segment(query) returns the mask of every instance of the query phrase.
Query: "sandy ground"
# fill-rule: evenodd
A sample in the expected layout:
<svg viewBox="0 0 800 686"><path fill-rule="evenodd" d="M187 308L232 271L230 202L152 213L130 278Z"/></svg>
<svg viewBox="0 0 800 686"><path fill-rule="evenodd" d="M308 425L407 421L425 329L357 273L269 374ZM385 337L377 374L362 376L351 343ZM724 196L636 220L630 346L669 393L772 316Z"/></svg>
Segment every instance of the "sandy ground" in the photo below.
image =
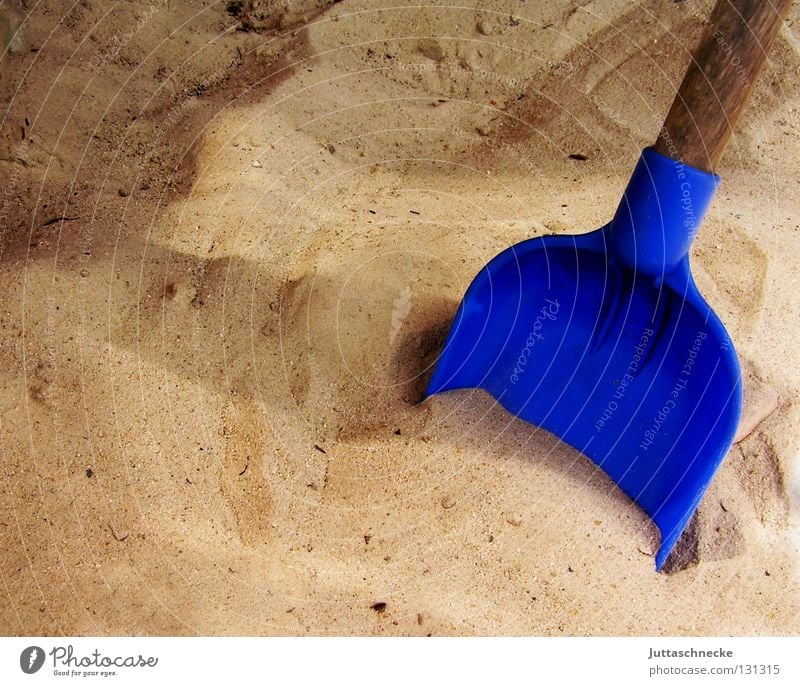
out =
<svg viewBox="0 0 800 686"><path fill-rule="evenodd" d="M449 8L349 0L337 3L118 2L3 2L0 291L0 543L0 632L7 634L793 634L800 628L798 573L800 366L796 280L800 267L799 9L795 6L720 171L725 180L692 253L698 285L727 325L747 370L748 434L729 454L665 573L653 573L656 528L588 460L547 434L511 417L480 392L460 392L416 403L463 290L488 258L526 236L588 231L609 220L640 149L653 141L710 8L709 2L521 2L501 0Z"/></svg>

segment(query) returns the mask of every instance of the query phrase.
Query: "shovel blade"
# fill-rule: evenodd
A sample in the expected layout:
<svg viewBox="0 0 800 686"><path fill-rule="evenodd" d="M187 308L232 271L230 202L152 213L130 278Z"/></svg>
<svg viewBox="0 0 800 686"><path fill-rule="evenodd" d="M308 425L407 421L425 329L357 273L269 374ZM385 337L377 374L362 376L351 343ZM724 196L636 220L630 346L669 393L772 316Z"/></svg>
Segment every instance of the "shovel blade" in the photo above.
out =
<svg viewBox="0 0 800 686"><path fill-rule="evenodd" d="M653 519L662 534L655 567L660 570L696 508L713 475L731 445L741 409L741 381L737 357L724 327L695 287L686 257L664 280L654 279L618 261L608 250L609 226L589 234L531 239L506 250L489 263L474 280L460 306L425 395L463 388L483 388L513 415L549 431L592 459Z"/></svg>

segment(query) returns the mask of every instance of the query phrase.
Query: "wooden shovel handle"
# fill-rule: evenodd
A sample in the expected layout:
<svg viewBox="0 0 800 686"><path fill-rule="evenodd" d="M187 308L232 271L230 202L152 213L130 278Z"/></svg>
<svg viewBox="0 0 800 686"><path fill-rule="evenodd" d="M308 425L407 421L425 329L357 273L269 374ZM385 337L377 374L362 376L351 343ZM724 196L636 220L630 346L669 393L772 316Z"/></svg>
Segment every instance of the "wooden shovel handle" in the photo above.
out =
<svg viewBox="0 0 800 686"><path fill-rule="evenodd" d="M705 171L713 172L722 156L737 121L790 5L792 0L718 0L712 12L708 26L676 96L654 148L657 152Z"/></svg>

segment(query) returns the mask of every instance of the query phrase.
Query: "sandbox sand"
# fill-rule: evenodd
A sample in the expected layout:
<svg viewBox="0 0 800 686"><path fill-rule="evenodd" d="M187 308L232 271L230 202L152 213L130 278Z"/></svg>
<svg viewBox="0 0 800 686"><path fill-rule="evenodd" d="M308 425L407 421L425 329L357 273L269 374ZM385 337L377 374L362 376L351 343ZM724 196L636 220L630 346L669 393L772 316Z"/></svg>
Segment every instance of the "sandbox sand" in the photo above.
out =
<svg viewBox="0 0 800 686"><path fill-rule="evenodd" d="M590 461L548 434L510 416L483 392L459 392L416 403L465 286L489 258L514 242L536 235L590 231L610 219L640 149L654 140L709 10L709 2L523 2L496 0L479 8L388 6L366 1L282 3L168 2L2 4L3 28L0 287L1 310L0 631L5 634L607 634L790 634L798 632L800 354L797 347L800 228L799 23L795 5L720 170L725 181L693 249L693 268L701 290L727 325L747 372L748 434L728 455L665 573L654 573L655 527Z"/></svg>

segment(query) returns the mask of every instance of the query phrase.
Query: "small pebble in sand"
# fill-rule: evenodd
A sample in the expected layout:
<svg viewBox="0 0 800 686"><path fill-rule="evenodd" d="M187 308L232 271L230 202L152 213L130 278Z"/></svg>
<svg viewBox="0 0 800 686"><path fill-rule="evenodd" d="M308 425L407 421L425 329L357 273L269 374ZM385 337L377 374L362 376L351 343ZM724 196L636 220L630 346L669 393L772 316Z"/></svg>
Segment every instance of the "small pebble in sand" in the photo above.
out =
<svg viewBox="0 0 800 686"><path fill-rule="evenodd" d="M487 35L487 36L492 34L492 28L490 24L485 20L478 20L476 27L479 33L483 35Z"/></svg>
<svg viewBox="0 0 800 686"><path fill-rule="evenodd" d="M371 608L372 609L379 614L383 614L386 610L387 606L387 603L382 601L372 603Z"/></svg>
<svg viewBox="0 0 800 686"><path fill-rule="evenodd" d="M441 504L443 508L448 509L452 508L455 504L455 500L451 496L447 495L441 499Z"/></svg>
<svg viewBox="0 0 800 686"><path fill-rule="evenodd" d="M252 163L252 167L257 168L262 168L262 165L260 161L258 160L254 160Z"/></svg>
<svg viewBox="0 0 800 686"><path fill-rule="evenodd" d="M519 527L522 522L522 516L518 514L514 514L506 517L507 523L515 527Z"/></svg>

